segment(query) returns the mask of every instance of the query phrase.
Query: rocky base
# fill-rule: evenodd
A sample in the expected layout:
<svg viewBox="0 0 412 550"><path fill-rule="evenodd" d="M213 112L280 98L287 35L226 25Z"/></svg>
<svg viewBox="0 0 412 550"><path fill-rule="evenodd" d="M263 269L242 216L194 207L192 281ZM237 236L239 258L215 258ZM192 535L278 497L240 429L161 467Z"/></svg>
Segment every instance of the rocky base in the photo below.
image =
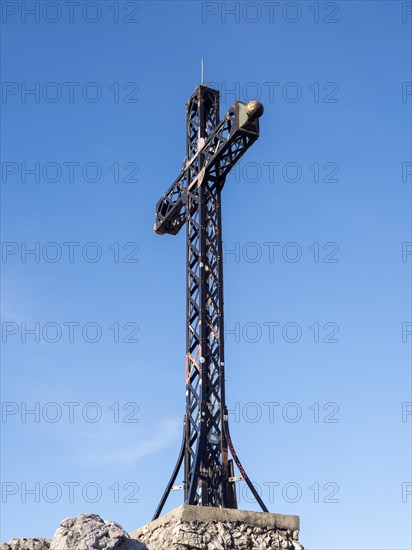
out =
<svg viewBox="0 0 412 550"><path fill-rule="evenodd" d="M298 540L299 530L299 517L296 516L218 508L183 505L143 527L131 533L131 537L143 542L148 550L273 550L280 549L305 550Z"/></svg>
<svg viewBox="0 0 412 550"><path fill-rule="evenodd" d="M53 538L51 541L44 539L13 539L6 543L0 543L0 550L87 550L91 549L108 550L145 550L145 545L137 540L131 539L128 533L119 525L112 521L103 521L98 515L90 514L82 514L75 518L69 518L62 521Z"/></svg>
<svg viewBox="0 0 412 550"><path fill-rule="evenodd" d="M298 542L298 531L275 529L270 529L242 524L238 522L220 522L212 521L204 523L195 521L187 523L180 520L174 523L158 528L146 535L140 535L140 540L146 544L147 550L228 550L266 550L279 549L304 550L303 546Z"/></svg>
<svg viewBox="0 0 412 550"><path fill-rule="evenodd" d="M29 539L24 538L22 539L12 539L7 543L0 543L0 550L49 550L50 546L50 541L46 539L37 539L39 538Z"/></svg>
<svg viewBox="0 0 412 550"><path fill-rule="evenodd" d="M63 520L51 541L44 539L13 539L6 543L0 543L0 550L156 550L305 550L298 540L299 528L299 518L295 516L286 516L275 514L189 506L182 506L129 535L120 525L112 521L104 521L96 514L82 514L77 517Z"/></svg>

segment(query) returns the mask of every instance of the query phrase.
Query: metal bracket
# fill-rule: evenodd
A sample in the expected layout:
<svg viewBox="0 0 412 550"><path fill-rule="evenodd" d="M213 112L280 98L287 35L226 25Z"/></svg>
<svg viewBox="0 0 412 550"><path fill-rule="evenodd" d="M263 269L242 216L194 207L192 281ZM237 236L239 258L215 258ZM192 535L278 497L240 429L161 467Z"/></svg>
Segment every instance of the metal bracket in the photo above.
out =
<svg viewBox="0 0 412 550"><path fill-rule="evenodd" d="M242 476L232 476L234 477L229 477L228 480L230 482L244 481L244 477Z"/></svg>

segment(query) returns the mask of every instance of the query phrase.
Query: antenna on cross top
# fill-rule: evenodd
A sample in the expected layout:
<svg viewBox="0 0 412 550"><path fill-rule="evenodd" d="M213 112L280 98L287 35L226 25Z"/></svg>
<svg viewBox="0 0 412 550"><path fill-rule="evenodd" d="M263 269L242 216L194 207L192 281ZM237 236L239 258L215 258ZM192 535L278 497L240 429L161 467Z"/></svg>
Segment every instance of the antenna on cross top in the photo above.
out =
<svg viewBox="0 0 412 550"><path fill-rule="evenodd" d="M204 82L204 57L202 54L201 63L201 83L203 86Z"/></svg>

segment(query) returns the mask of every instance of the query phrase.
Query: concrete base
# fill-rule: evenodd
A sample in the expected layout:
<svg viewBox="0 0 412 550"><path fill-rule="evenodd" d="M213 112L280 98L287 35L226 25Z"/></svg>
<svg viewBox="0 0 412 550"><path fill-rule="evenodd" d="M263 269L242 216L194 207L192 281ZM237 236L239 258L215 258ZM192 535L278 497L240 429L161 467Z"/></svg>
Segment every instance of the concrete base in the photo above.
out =
<svg viewBox="0 0 412 550"><path fill-rule="evenodd" d="M271 513L249 511L234 509L183 505L175 509L144 526L130 533L131 538L137 539L141 536L149 533L168 523L180 521L187 523L195 521L205 523L210 521L227 522L238 522L255 527L259 527L269 529L278 529L295 531L300 529L300 516Z"/></svg>
<svg viewBox="0 0 412 550"><path fill-rule="evenodd" d="M221 508L182 505L148 524L130 533L131 538L138 539L146 544L148 550L200 549L209 550L264 548L281 548L297 550L304 550L298 541L300 523L299 516Z"/></svg>

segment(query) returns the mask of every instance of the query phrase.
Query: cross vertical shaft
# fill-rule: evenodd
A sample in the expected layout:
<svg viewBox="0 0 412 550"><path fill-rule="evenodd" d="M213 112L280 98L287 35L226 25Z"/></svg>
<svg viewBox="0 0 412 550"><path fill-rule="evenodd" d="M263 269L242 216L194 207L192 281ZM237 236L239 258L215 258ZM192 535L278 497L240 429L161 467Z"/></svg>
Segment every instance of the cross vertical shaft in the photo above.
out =
<svg viewBox="0 0 412 550"><path fill-rule="evenodd" d="M221 224L221 189L218 182L210 180L204 175L205 158L201 150L219 122L219 92L200 85L187 103L187 146L188 178L191 182L200 175L196 185L192 186L187 194L187 336L186 379L186 431L185 466L185 503L218 506L227 505L227 487L228 471L227 446L222 425L224 406L224 369L222 247ZM197 153L197 158L191 162Z"/></svg>

